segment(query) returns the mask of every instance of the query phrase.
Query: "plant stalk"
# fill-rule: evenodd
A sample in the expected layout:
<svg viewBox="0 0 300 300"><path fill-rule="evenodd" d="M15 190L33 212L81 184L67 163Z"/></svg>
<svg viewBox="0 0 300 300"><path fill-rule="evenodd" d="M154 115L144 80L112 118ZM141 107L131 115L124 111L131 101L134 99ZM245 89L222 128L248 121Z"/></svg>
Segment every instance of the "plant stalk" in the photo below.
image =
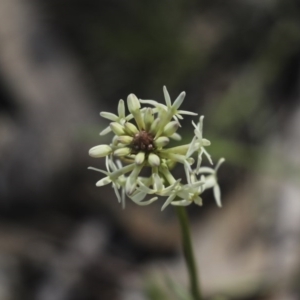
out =
<svg viewBox="0 0 300 300"><path fill-rule="evenodd" d="M182 238L182 245L186 263L189 275L190 283L190 289L192 296L194 300L202 300L203 298L201 294L201 290L199 286L199 282L196 263L193 251L192 244L190 228L187 213L185 207L180 206L176 206L175 208L180 225Z"/></svg>

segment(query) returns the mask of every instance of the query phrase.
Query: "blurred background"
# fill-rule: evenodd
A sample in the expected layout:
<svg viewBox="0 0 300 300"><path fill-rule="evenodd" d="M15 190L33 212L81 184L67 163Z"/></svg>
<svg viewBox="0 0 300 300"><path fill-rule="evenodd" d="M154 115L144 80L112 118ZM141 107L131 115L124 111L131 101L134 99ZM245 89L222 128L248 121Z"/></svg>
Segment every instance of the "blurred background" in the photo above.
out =
<svg viewBox="0 0 300 300"><path fill-rule="evenodd" d="M187 286L187 276L180 247L180 235L172 207L160 213L160 204L137 208L128 201L124 211L118 203L111 187L96 188L95 183L102 175L87 170L87 166L102 168L105 160L88 158L89 148L109 141L110 136L99 137L99 132L109 124L98 116L100 111L116 112L119 99L126 99L129 93L135 93L138 97L163 101L162 86L166 85L173 100L183 90L188 93L183 108L205 115L204 136L213 142L209 149L215 163L221 157L227 158L219 173L223 204L222 210L216 207L211 192L204 193L204 207L191 206L189 210L196 254L205 298L213 299L300 299L300 28L300 3L295 0L201 0L124 1L118 0L0 0L0 300L108 300L180 299L171 291L175 281L180 288ZM185 117L181 132L183 139L190 140L192 136L191 118Z"/></svg>

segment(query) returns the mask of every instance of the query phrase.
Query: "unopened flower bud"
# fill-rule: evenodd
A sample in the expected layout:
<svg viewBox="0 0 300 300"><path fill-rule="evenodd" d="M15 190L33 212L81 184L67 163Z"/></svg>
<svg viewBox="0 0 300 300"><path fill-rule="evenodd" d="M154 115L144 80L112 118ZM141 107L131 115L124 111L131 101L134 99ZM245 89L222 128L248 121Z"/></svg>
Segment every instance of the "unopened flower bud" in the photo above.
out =
<svg viewBox="0 0 300 300"><path fill-rule="evenodd" d="M152 122L153 124L154 119L153 112L151 108L147 108L145 111L144 116L145 129L150 129Z"/></svg>
<svg viewBox="0 0 300 300"><path fill-rule="evenodd" d="M114 151L114 155L117 156L121 157L129 155L131 151L131 149L127 147L122 147L124 148L120 148Z"/></svg>
<svg viewBox="0 0 300 300"><path fill-rule="evenodd" d="M145 158L145 154L144 152L140 152L135 156L135 160L136 164L140 165L141 164L144 162Z"/></svg>
<svg viewBox="0 0 300 300"><path fill-rule="evenodd" d="M136 122L139 129L141 130L145 128L144 122L140 109L141 106L139 101L135 95L134 94L130 94L127 99L127 103L129 111L131 112Z"/></svg>
<svg viewBox="0 0 300 300"><path fill-rule="evenodd" d="M111 124L110 122L110 127L113 132L117 135L125 135L124 127L118 123L116 122L112 122Z"/></svg>
<svg viewBox="0 0 300 300"><path fill-rule="evenodd" d="M157 148L161 148L165 146L169 143L169 138L162 136L160 137L158 137L154 142L154 143Z"/></svg>
<svg viewBox="0 0 300 300"><path fill-rule="evenodd" d="M174 133L170 136L169 137L177 141L180 141L182 138L179 134L175 132L176 133Z"/></svg>
<svg viewBox="0 0 300 300"><path fill-rule="evenodd" d="M120 118L125 118L125 107L124 100L120 99L122 100L119 100L118 107L118 114Z"/></svg>
<svg viewBox="0 0 300 300"><path fill-rule="evenodd" d="M140 104L139 100L137 98L134 94L130 94L127 99L127 103L128 109L130 112L130 113L134 114L135 112L139 111L140 107L141 107Z"/></svg>
<svg viewBox="0 0 300 300"><path fill-rule="evenodd" d="M159 118L156 118L152 124L151 125L150 129L150 133L155 134L156 134L160 126L160 122L161 123Z"/></svg>
<svg viewBox="0 0 300 300"><path fill-rule="evenodd" d="M89 155L92 157L97 158L104 157L111 153L112 152L112 148L110 146L106 145L99 145L94 147L89 150Z"/></svg>
<svg viewBox="0 0 300 300"><path fill-rule="evenodd" d="M179 123L177 121L173 121L171 122L170 122L166 125L164 129L163 134L167 136L170 136L176 132L179 126Z"/></svg>
<svg viewBox="0 0 300 300"><path fill-rule="evenodd" d="M152 167L156 167L160 165L160 160L159 156L153 153L150 153L148 157L148 161L149 163Z"/></svg>
<svg viewBox="0 0 300 300"><path fill-rule="evenodd" d="M139 132L136 126L133 124L129 122L126 122L124 125L124 126L126 133L130 134L128 135L133 135Z"/></svg>
<svg viewBox="0 0 300 300"><path fill-rule="evenodd" d="M121 135L123 136L118 136L117 140L121 143L127 145L131 143L133 139L133 137L126 135Z"/></svg>

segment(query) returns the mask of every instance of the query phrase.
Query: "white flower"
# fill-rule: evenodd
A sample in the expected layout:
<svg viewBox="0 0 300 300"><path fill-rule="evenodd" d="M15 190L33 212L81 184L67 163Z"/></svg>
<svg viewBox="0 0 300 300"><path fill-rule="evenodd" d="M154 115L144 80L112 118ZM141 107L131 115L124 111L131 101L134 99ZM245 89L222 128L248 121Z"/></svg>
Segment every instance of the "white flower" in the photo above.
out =
<svg viewBox="0 0 300 300"><path fill-rule="evenodd" d="M220 207L222 206L221 201L221 193L217 178L217 172L220 166L225 160L224 158L221 158L214 169L213 169L206 167L202 167L198 170L198 174L204 174L206 173L211 175L206 176L205 179L204 190L211 188L213 188L213 191L216 203Z"/></svg>
<svg viewBox="0 0 300 300"><path fill-rule="evenodd" d="M197 125L192 121L193 127L194 125L195 131L194 129L195 136L194 138L197 146L198 156L197 165L196 169L197 171L200 167L202 160L202 154L204 153L211 164L213 164L211 157L207 151L205 150L204 146L209 146L211 142L203 138L203 122L204 116L201 116Z"/></svg>
<svg viewBox="0 0 300 300"><path fill-rule="evenodd" d="M106 175L95 184L100 187L111 183L119 202L125 207L125 198L126 194L137 205L148 205L165 197L162 210L170 204L184 206L194 203L198 205L202 205L201 193L205 190L212 187L217 204L221 206L220 190L217 180L217 171L220 165L224 160L220 160L215 169L208 167L201 167L202 155L206 156L212 165L211 159L205 147L210 145L209 141L203 138L203 115L196 125L193 121L194 131L194 137L189 144L166 148L171 138L178 141L182 138L177 132L180 126L178 119L182 119L182 115L196 115L196 113L179 110L185 97L185 92L181 93L172 104L168 91L165 86L163 89L166 105L153 100L139 100L134 94L130 94L127 99L127 104L130 114L126 116L125 111L125 104L123 100L119 100L118 115L102 111L101 116L111 121L108 127L101 134L112 132L114 135L110 144L96 146L90 149L89 154L95 158L106 157L106 170L90 168ZM176 164L182 164L185 174L186 180L174 177L171 171ZM150 169L151 173L149 177L141 176L143 169ZM141 107L141 103L151 105L152 107ZM196 168L192 166L196 163L193 155L197 154ZM127 165L122 166L121 160ZM148 194L152 197L148 200Z"/></svg>
<svg viewBox="0 0 300 300"><path fill-rule="evenodd" d="M164 105L153 100L140 100L141 103L149 104L154 106L159 110L161 110L161 112L165 111L169 117L170 115L173 119L178 122L178 119L182 119L184 118L180 115L186 114L184 115L196 115L198 114L193 112L182 110L178 110L178 109L181 105L187 93L183 92L175 99L175 100L173 104L171 103L171 99L166 87L164 85L163 90L164 96L166 104L167 105Z"/></svg>
<svg viewBox="0 0 300 300"><path fill-rule="evenodd" d="M134 164L123 167L120 161L118 160L116 161L116 165L107 155L106 160L106 167L107 171L91 167L89 167L89 169L97 171L106 175L108 175L107 176L103 178L96 183L96 186L100 187L108 184L111 183L117 197L119 204L120 202L122 203L122 207L125 208L125 191L126 177L123 175L131 171L135 167ZM121 194L120 196L119 189L122 189Z"/></svg>
<svg viewBox="0 0 300 300"><path fill-rule="evenodd" d="M120 123L122 125L127 121L131 120L134 117L131 115L125 116L125 105L123 100L122 99L119 101L118 108L118 115L112 114L114 113L105 112L101 112L100 115L101 116L104 118L111 120L111 121ZM100 131L100 135L104 135L112 131L109 125L107 128L105 128L101 133Z"/></svg>

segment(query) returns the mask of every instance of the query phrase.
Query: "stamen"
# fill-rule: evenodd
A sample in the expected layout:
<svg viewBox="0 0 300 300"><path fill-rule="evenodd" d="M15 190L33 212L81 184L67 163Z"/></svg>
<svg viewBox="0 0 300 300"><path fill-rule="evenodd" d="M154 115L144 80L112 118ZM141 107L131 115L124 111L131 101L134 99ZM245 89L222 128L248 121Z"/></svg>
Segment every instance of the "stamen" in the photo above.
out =
<svg viewBox="0 0 300 300"><path fill-rule="evenodd" d="M139 151L151 152L154 148L154 138L152 134L144 130L142 130L134 135L133 140L131 144L132 146L132 150L134 150L134 152Z"/></svg>

